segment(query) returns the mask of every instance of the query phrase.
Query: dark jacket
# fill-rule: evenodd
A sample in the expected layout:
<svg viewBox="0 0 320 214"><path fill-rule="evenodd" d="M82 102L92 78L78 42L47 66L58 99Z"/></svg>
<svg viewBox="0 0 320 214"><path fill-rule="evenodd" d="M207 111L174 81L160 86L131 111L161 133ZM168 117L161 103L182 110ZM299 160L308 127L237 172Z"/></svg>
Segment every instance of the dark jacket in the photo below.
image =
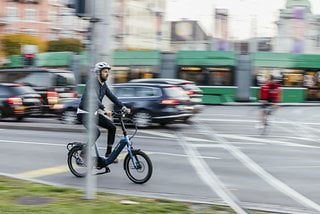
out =
<svg viewBox="0 0 320 214"><path fill-rule="evenodd" d="M117 107L121 109L124 105L122 103L112 92L109 88L106 83L101 84L98 80L99 79L96 79L94 93L95 98L94 98L97 102L97 109L95 109L95 111L99 109L104 110L105 106L102 103L104 96L107 96ZM89 91L88 82L86 85L80 102L79 107L82 110L89 111L89 101L88 97Z"/></svg>

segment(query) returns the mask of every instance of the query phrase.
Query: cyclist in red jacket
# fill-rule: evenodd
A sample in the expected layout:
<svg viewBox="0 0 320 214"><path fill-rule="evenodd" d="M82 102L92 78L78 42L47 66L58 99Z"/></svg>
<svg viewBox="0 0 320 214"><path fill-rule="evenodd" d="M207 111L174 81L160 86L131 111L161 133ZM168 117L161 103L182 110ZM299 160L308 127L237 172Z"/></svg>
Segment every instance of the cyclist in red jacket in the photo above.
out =
<svg viewBox="0 0 320 214"><path fill-rule="evenodd" d="M265 123L266 113L265 109L272 105L273 108L275 108L279 105L276 104L281 100L281 91L280 84L277 82L279 81L275 76L271 76L270 80L265 82L261 87L260 89L259 96L261 104L262 104L261 107L262 108L260 120L262 127Z"/></svg>

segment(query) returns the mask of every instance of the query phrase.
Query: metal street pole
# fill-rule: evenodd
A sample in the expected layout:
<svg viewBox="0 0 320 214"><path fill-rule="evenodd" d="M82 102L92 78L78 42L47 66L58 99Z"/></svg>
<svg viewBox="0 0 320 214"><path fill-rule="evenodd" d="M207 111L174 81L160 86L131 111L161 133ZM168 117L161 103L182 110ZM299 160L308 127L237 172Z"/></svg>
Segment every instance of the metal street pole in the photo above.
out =
<svg viewBox="0 0 320 214"><path fill-rule="evenodd" d="M111 59L113 39L112 28L111 26L112 18L113 0L87 0L86 5L89 9L88 13L90 18L90 36L91 38L89 55L90 53L90 63L92 68L96 62L101 61L106 61L112 65ZM93 163L94 165L93 157L95 157L94 144L94 138L96 134L94 129L97 122L94 116L97 105L96 100L94 100L98 97L94 95L95 91L95 84L97 84L96 77L91 73L87 76L89 76L89 117L88 122L89 128L87 154L88 160L87 167L88 167L86 179L86 199L94 199L96 195L97 180L95 176L92 175ZM110 76L108 80L112 79Z"/></svg>
<svg viewBox="0 0 320 214"><path fill-rule="evenodd" d="M89 18L90 24L89 31L90 41L88 49L89 49L90 67L89 80L87 83L89 98L88 96L89 104L89 116L87 121L88 133L88 144L86 153L87 159L87 171L86 180L85 199L94 199L96 195L97 178L93 174L93 165L95 161L93 159L94 155L94 145L95 141L94 137L96 133L95 132L94 128L97 122L94 115L97 104L95 98L98 97L94 95L95 91L96 78L94 74L93 67L95 63L95 40L96 36L95 31L95 24L99 21L96 19L95 8L96 4L96 0L92 0L90 7L91 11L88 11Z"/></svg>

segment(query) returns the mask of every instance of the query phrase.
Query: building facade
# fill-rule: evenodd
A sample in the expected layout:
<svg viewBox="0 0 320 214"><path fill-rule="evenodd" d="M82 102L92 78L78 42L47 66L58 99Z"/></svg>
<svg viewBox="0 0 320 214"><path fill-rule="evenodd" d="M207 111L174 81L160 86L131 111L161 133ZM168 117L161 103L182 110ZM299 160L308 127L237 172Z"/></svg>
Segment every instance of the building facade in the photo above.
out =
<svg viewBox="0 0 320 214"><path fill-rule="evenodd" d="M320 52L320 15L312 14L311 7L309 0L287 0L285 9L280 10L280 14L279 19L276 23L278 28L278 35L274 39L273 46L274 44L274 52L298 53L319 54Z"/></svg>
<svg viewBox="0 0 320 214"><path fill-rule="evenodd" d="M158 49L166 51L170 49L169 27L169 23L165 21L165 0L142 0L138 1L134 0L115 0L114 17L114 30L115 36L114 45L115 49L132 50L152 50Z"/></svg>
<svg viewBox="0 0 320 214"><path fill-rule="evenodd" d="M180 21L175 21L171 22L171 34L170 38L171 42L171 49L176 52L176 51L183 50L209 50L211 45L210 40L208 36L205 32L201 26L198 21L190 20L184 20Z"/></svg>
<svg viewBox="0 0 320 214"><path fill-rule="evenodd" d="M63 37L69 37L83 39L87 30L87 22L80 19L73 14L73 10L66 7L63 0L2 0L0 3L0 34L23 33L39 36L47 40L54 40Z"/></svg>

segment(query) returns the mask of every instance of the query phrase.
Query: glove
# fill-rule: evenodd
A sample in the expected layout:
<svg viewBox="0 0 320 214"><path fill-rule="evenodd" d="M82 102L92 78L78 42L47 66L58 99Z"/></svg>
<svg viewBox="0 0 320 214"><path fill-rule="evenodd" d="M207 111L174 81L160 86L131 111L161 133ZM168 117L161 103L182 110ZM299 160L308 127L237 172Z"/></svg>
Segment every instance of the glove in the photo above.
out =
<svg viewBox="0 0 320 214"><path fill-rule="evenodd" d="M124 105L121 109L121 111L127 114L129 114L131 111L131 109L130 109L125 106Z"/></svg>

